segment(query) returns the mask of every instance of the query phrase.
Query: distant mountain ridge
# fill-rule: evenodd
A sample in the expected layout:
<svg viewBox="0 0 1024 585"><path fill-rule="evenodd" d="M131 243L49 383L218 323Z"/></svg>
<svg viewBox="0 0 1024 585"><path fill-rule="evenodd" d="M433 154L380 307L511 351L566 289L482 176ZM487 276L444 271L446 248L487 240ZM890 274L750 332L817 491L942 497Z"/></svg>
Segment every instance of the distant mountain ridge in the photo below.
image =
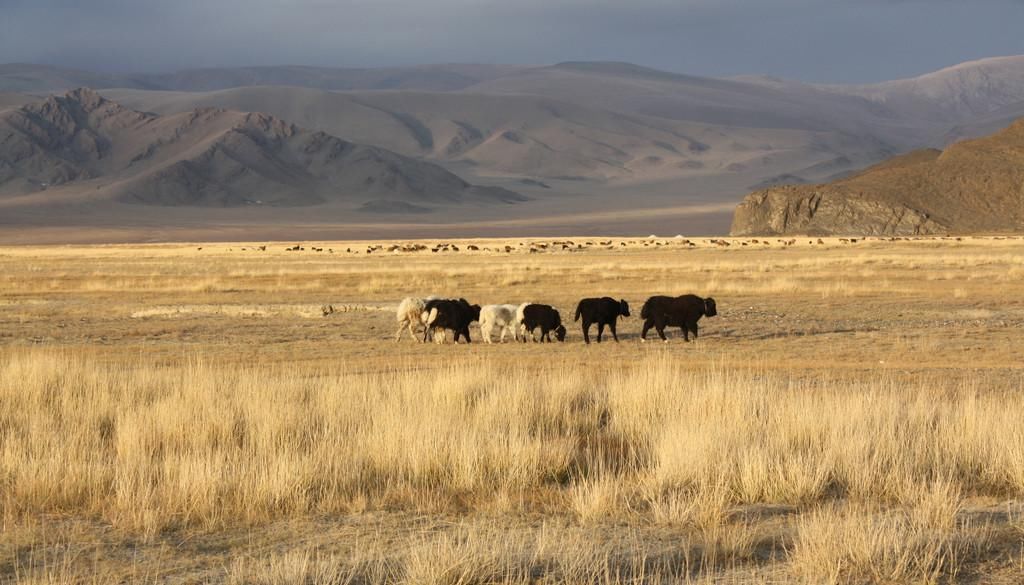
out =
<svg viewBox="0 0 1024 585"><path fill-rule="evenodd" d="M210 91L240 87L271 85L282 85L329 90L389 90L412 89L427 91L455 91L495 77L511 74L526 66L506 65L445 64L399 67L371 68L344 68L301 66L266 66L187 69L167 74L105 74L55 66L13 63L0 65L0 91L39 93L64 91L74 87L87 86L96 89L118 88L175 91Z"/></svg>
<svg viewBox="0 0 1024 585"><path fill-rule="evenodd" d="M148 205L229 207L250 205L295 206L342 203L354 208L383 211L400 203L423 206L460 204L469 201L508 203L526 200L520 195L502 188L473 186L443 168L378 148L351 143L322 132L309 131L267 114L204 108L169 116L131 110L84 87L0 114L0 198L62 193L69 199L96 199Z"/></svg>
<svg viewBox="0 0 1024 585"><path fill-rule="evenodd" d="M472 64L445 64L375 68L346 68L295 66L271 66L188 69L166 74L105 74L59 67L27 64L0 64L0 92L49 93L85 86L97 89L203 92L255 86L288 86L334 91L390 91L506 93L537 95L613 111L696 122L738 126L854 130L867 126L894 125L896 132L886 132L886 128L867 128L897 148L913 148L922 138L939 142L957 126L963 134L975 120L1015 106L1024 107L1024 56L1006 56L967 62L912 78L869 84L837 85L805 83L764 76L745 76L727 79L702 77L658 70L623 62L567 62L543 66Z"/></svg>
<svg viewBox="0 0 1024 585"><path fill-rule="evenodd" d="M984 116L1011 105L1024 102L1024 56L1006 56L966 62L913 78L862 85L818 85L817 87L847 95L854 95L879 103L904 115L939 117L955 120L973 116ZM924 103L931 107L922 109Z"/></svg>

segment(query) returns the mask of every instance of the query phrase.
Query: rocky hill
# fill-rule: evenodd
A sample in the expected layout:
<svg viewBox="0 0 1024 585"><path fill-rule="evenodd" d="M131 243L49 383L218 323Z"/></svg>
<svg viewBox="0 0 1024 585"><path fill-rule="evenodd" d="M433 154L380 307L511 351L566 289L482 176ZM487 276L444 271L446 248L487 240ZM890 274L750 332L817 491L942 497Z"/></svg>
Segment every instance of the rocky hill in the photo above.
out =
<svg viewBox="0 0 1024 585"><path fill-rule="evenodd" d="M445 169L380 148L351 143L322 132L308 131L271 115L207 108L166 116L132 110L84 88L0 113L0 200L44 194L51 199L104 199L128 203L170 206L302 206L332 202L376 212L472 202L517 202L525 198L502 188L473 186Z"/></svg>
<svg viewBox="0 0 1024 585"><path fill-rule="evenodd" d="M747 196L736 210L731 231L733 235L804 234L819 235L905 235L956 232L1000 232L1024 230L1024 122L1024 118L992 136L953 144L944 151L922 150L888 160L852 177L825 184L776 187L755 192Z"/></svg>

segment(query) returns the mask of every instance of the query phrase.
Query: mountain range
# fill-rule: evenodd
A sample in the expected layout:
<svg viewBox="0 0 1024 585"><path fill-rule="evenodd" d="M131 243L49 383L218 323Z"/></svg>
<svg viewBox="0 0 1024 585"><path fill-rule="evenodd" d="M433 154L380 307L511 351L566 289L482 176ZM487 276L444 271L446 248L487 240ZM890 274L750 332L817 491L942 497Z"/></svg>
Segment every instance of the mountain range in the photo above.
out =
<svg viewBox="0 0 1024 585"><path fill-rule="evenodd" d="M475 187L437 165L405 157L381 148L350 143L320 131L306 130L268 114L205 108L164 116L129 109L88 89L76 89L60 97L54 96L0 114L0 197L12 201L42 193L49 202L102 201L161 206L230 207L250 205L280 207L345 203L354 208L376 211L429 211L424 205L458 205L472 200L514 203L526 198L500 187Z"/></svg>
<svg viewBox="0 0 1024 585"><path fill-rule="evenodd" d="M65 157L54 166L60 187L39 191L23 168L0 149L0 196L11 224L22 211L35 221L66 222L51 205L58 200L102 200L112 204L106 216L143 218L130 202L179 208L174 217L184 225L199 225L209 216L186 211L198 207L269 207L275 212L245 212L248 225L284 225L312 220L340 226L386 221L394 232L487 234L490 229L531 229L537 233L650 232L725 233L731 221L731 208L753 189L826 182L850 176L889 157L922 148L939 148L1000 130L1024 113L1024 57L1005 57L966 63L911 79L856 86L810 84L761 76L721 79L696 77L614 62L573 62L542 66L456 64L376 69L273 67L189 70L168 74L112 75L35 65L0 65L0 113L3 117L80 86L95 88L105 101L131 113L132 123L107 137L112 153L101 161ZM355 188L348 170L325 170L315 156L298 155L324 137L339 141L319 148L376 154L394 178L378 182L395 187ZM180 144L157 146L151 156L127 165L154 141L169 141L165 134L134 133L132 124L183 132ZM326 206L334 211L310 216L295 209Z"/></svg>

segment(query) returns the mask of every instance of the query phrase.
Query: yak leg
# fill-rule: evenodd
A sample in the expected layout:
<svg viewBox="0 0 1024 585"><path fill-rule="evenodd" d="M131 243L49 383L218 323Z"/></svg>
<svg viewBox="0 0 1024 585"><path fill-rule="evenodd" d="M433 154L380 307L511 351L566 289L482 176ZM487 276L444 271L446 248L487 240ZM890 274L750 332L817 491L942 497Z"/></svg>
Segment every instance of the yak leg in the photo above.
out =
<svg viewBox="0 0 1024 585"><path fill-rule="evenodd" d="M418 340L419 336L417 331L415 322L410 320L409 323L408 328L412 337ZM427 333L428 328L424 324L425 333Z"/></svg>
<svg viewBox="0 0 1024 585"><path fill-rule="evenodd" d="M586 344L590 344L589 329L591 324L586 318L583 322L583 336Z"/></svg>
<svg viewBox="0 0 1024 585"><path fill-rule="evenodd" d="M485 325L481 325L480 329L481 335L486 343L491 344L492 342L493 325L489 322ZM504 328L501 334L502 342L504 337Z"/></svg>
<svg viewBox="0 0 1024 585"><path fill-rule="evenodd" d="M442 344L446 342L447 334L447 330L443 329L439 332L434 329L428 327L428 331L430 331L433 341L437 344ZM423 338L426 340L426 333Z"/></svg>
<svg viewBox="0 0 1024 585"><path fill-rule="evenodd" d="M647 319L644 323L642 329L641 338L641 342L646 342L646 336L653 324L653 320Z"/></svg>
<svg viewBox="0 0 1024 585"><path fill-rule="evenodd" d="M398 342L400 341L402 334L406 327L407 323L406 321L401 321L399 325L398 329L396 333L395 341ZM417 336L413 335L414 339Z"/></svg>
<svg viewBox="0 0 1024 585"><path fill-rule="evenodd" d="M605 323L600 321L599 321L597 325L597 342L601 344L604 329L605 327Z"/></svg>
<svg viewBox="0 0 1024 585"><path fill-rule="evenodd" d="M424 331L423 342L425 343L428 339L432 339L436 344L441 344L446 342L447 333L445 329L441 329L440 332L430 326L426 326Z"/></svg>
<svg viewBox="0 0 1024 585"><path fill-rule="evenodd" d="M420 320L424 327L423 343L434 336L434 332L432 326L434 321L437 317L437 309L435 308L430 311L429 313L425 311L421 313ZM412 321L410 321L410 331L414 331L414 325Z"/></svg>
<svg viewBox="0 0 1024 585"><path fill-rule="evenodd" d="M664 319L655 319L655 327L660 337L663 341L667 343L669 341L665 335L664 331L667 324Z"/></svg>
<svg viewBox="0 0 1024 585"><path fill-rule="evenodd" d="M689 334L692 332L694 336L694 339L697 339L697 326L696 322L684 322L681 328L683 332L685 341L690 341Z"/></svg>

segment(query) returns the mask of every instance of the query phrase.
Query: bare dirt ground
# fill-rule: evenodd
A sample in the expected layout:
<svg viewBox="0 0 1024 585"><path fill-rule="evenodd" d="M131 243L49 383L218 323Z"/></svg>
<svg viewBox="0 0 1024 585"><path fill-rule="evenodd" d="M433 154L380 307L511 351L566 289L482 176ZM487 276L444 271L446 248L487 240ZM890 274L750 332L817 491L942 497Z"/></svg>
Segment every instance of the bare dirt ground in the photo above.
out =
<svg viewBox="0 0 1024 585"><path fill-rule="evenodd" d="M1024 435L1000 421L1024 407L1024 238L845 239L583 238L489 240L427 241L332 241L9 247L0 249L0 455L0 580L21 583L134 582L192 583L491 582L940 582L1017 583L1024 572L1024 463ZM382 411L402 419L373 442L378 452L406 452L372 467L392 478L330 490L314 468L347 466L343 446L363 432L338 430L336 451L302 441L318 457L299 465L280 460L281 487L199 489L202 482L176 475L185 462L167 462L140 487L123 487L130 465L150 466L173 441L131 463L127 421L163 396L187 410L198 400L205 406L182 418L182 441L217 423L222 404L306 428L322 417L359 416L364 388L380 388ZM570 329L565 344L481 344L477 327L470 345L395 342L395 306L405 295L465 297L478 304L536 302L556 305ZM525 429L552 418L550 433L535 437L542 461L569 435L578 447L596 437L604 447L571 452L589 463L524 471L533 440L511 435L490 455L477 455L466 473L435 480L415 467L444 449L468 449L526 409ZM437 403L416 405L421 393L449 406L454 396L491 396L492 386L517 397L512 404L490 408L476 438L446 439L421 456L410 455L431 433L402 444L402 428L440 417ZM687 345L674 330L668 343L639 341L641 302L652 294L714 296L720 316L701 321L701 339ZM605 295L628 300L634 313L619 324L620 343L585 344L571 315L579 298ZM93 419L75 413L101 397L118 445L101 458L78 461L64 450L87 452ZM288 396L321 396L319 406L293 412L262 389L263 379ZM565 430L591 409L612 414L614 437L602 426ZM781 428L787 437L755 453L744 446ZM658 411L690 407L679 426L663 426ZM843 444L862 445L863 472L852 470ZM249 462L226 455L206 473ZM877 428L845 422L903 416ZM250 435L279 436L250 420ZM772 422L742 432L768 409ZM52 397L82 386L84 399ZM151 425L179 428L162 414ZM469 428L477 411L458 410ZM426 251L387 251L419 243ZM189 380L208 380L190 394Z"/></svg>

